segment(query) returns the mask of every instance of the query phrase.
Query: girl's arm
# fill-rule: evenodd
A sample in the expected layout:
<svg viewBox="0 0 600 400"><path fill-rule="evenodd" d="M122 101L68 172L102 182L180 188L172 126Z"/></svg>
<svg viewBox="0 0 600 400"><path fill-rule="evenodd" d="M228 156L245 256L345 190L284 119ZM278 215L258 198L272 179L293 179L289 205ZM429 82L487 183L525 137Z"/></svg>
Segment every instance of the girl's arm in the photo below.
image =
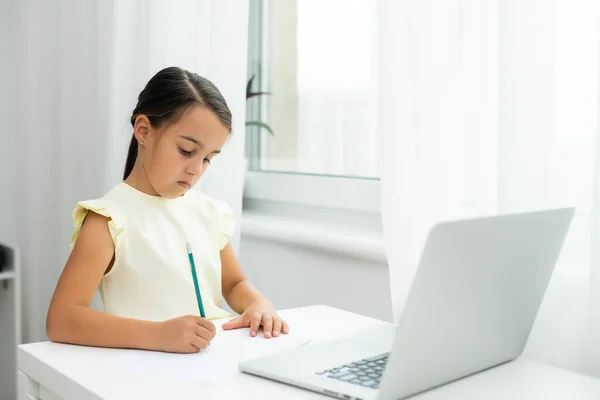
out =
<svg viewBox="0 0 600 400"><path fill-rule="evenodd" d="M231 308L241 315L238 317L223 325L223 329L233 329L243 327L250 327L250 334L255 337L260 326L263 326L264 337L279 336L279 332L288 333L289 329L288 324L278 316L271 302L249 283L245 276L230 244L228 244L220 253L222 268L222 292L225 299Z"/></svg>
<svg viewBox="0 0 600 400"><path fill-rule="evenodd" d="M240 315L253 303L257 301L268 301L258 290L251 285L245 276L234 252L229 242L220 253L222 268L222 291L225 299L230 307Z"/></svg>
<svg viewBox="0 0 600 400"><path fill-rule="evenodd" d="M56 342L103 347L130 348L179 352L195 352L207 346L209 341L214 337L214 324L199 317L189 316L163 322L152 322L118 317L90 308L90 304L104 274L111 268L114 261L115 249L107 224L110 219L92 212L89 212L59 280L48 311L46 323L46 332L49 339Z"/></svg>

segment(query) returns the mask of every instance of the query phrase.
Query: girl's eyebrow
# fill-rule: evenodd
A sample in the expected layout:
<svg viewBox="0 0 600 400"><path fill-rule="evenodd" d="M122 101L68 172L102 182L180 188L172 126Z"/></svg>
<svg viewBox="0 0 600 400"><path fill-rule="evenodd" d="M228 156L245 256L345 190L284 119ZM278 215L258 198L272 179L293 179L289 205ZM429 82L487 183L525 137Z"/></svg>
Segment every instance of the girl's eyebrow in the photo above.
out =
<svg viewBox="0 0 600 400"><path fill-rule="evenodd" d="M182 138L188 140L203 148L204 146L200 142L193 138L188 136L182 135L179 136Z"/></svg>
<svg viewBox="0 0 600 400"><path fill-rule="evenodd" d="M183 135L180 135L180 137L187 140L192 142L202 148L204 148L203 144L191 137ZM213 153L218 154L222 151L219 150L215 150L211 152L211 154Z"/></svg>

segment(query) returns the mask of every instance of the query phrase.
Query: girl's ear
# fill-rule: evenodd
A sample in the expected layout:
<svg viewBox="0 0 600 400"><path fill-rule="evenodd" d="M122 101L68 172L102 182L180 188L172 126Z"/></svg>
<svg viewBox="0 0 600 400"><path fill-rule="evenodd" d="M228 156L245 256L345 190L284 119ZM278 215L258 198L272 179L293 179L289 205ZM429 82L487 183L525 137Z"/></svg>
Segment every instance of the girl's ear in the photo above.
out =
<svg viewBox="0 0 600 400"><path fill-rule="evenodd" d="M148 139L150 135L152 129L151 124L149 120L145 115L141 114L136 117L134 125L134 135L139 143L143 146Z"/></svg>

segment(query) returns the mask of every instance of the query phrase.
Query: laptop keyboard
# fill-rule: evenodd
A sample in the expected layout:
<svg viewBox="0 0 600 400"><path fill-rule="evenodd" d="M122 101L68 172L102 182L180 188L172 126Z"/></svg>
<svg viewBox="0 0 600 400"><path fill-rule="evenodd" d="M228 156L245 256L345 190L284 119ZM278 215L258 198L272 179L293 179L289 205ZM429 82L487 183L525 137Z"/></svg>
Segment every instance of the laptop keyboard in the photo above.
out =
<svg viewBox="0 0 600 400"><path fill-rule="evenodd" d="M350 363L334 368L315 373L318 375L324 375L329 378L376 389L379 387L380 380L387 362L389 353L384 354Z"/></svg>

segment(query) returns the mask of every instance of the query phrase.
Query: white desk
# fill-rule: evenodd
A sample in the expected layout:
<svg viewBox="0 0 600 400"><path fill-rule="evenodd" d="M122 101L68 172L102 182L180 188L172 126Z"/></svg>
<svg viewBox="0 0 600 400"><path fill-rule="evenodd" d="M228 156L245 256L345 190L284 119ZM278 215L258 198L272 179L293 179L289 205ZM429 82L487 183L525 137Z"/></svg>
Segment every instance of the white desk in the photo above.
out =
<svg viewBox="0 0 600 400"><path fill-rule="evenodd" d="M242 398L279 399L330 399L325 396L240 373L227 384L206 385L118 371L90 363L90 356L99 349L92 348L58 346L52 343L45 342L19 346L18 355L20 400L46 400L147 399L238 399ZM467 400L534 399L552 400L557 399L578 399L595 400L600 399L600 380L568 371L524 360L519 360L472 376L413 397L414 400L446 400L463 399ZM384 322L324 306L313 306L281 311L282 316L288 320L292 329L314 338L313 343L384 325Z"/></svg>

